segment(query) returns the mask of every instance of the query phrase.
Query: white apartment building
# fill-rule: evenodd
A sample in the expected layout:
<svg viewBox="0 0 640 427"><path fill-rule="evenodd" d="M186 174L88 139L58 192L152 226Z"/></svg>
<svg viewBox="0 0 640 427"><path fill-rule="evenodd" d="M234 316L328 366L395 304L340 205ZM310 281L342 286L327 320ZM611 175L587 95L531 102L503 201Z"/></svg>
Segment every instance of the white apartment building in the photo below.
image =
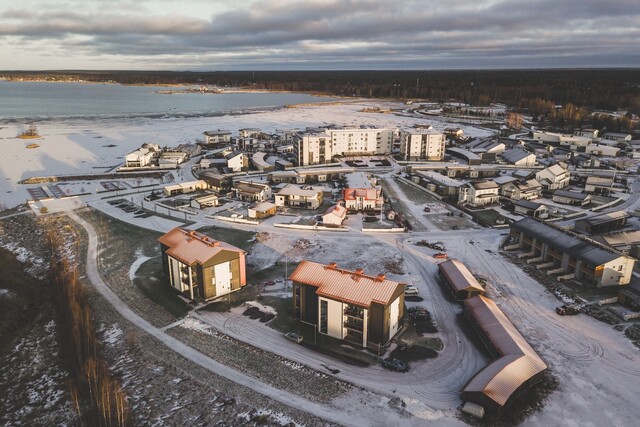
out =
<svg viewBox="0 0 640 427"><path fill-rule="evenodd" d="M403 160L419 160L440 161L444 159L446 136L442 133L432 129L407 129L400 132L400 151Z"/></svg>
<svg viewBox="0 0 640 427"><path fill-rule="evenodd" d="M351 129L327 129L321 133L306 133L294 143L294 154L298 166L327 163L331 161L334 156L343 155L374 155L391 153L393 142L394 131L390 129L366 128L355 128Z"/></svg>

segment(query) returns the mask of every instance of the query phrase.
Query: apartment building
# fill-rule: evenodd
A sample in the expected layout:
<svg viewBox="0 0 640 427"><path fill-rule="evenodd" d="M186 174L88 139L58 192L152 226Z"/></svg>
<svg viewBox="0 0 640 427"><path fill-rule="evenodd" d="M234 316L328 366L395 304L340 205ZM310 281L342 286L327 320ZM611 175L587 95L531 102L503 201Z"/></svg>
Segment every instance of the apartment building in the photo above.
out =
<svg viewBox="0 0 640 427"><path fill-rule="evenodd" d="M442 133L432 129L407 129L400 132L400 152L403 160L413 161L417 160L436 161L444 160L446 136Z"/></svg>

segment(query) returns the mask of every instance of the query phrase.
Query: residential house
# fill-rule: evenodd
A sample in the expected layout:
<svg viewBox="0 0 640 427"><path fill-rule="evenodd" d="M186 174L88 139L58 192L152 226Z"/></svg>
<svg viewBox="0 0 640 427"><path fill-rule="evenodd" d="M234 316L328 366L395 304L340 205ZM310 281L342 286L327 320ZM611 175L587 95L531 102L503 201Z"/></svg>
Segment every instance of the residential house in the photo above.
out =
<svg viewBox="0 0 640 427"><path fill-rule="evenodd" d="M474 207L479 207L488 205L498 203L499 199L499 186L492 180L486 180L482 181L471 182L460 188L459 198L458 203L466 203Z"/></svg>
<svg viewBox="0 0 640 427"><path fill-rule="evenodd" d="M242 201L257 202L262 202L271 198L272 194L271 188L268 184L263 184L250 181L239 181L234 183L231 189L234 192L237 199Z"/></svg>
<svg viewBox="0 0 640 427"><path fill-rule="evenodd" d="M248 218L263 219L276 215L277 207L274 203L269 202L261 202L248 207Z"/></svg>
<svg viewBox="0 0 640 427"><path fill-rule="evenodd" d="M301 187L293 184L288 184L275 194L275 202L276 206L284 206L308 209L317 209L322 204L323 198L323 188L319 187L305 186Z"/></svg>
<svg viewBox="0 0 640 427"><path fill-rule="evenodd" d="M382 209L384 202L383 196L381 188L347 188L343 190L343 197L346 208L350 211L379 211Z"/></svg>
<svg viewBox="0 0 640 427"><path fill-rule="evenodd" d="M466 184L463 182L434 171L426 170L428 171L416 171L415 176L419 177L419 184L431 191L433 191L440 195L444 196L457 198L459 191L459 189Z"/></svg>
<svg viewBox="0 0 640 427"><path fill-rule="evenodd" d="M607 132L602 137L602 139L607 140L609 140L619 142L626 142L631 141L633 135L625 133Z"/></svg>
<svg viewBox="0 0 640 427"><path fill-rule="evenodd" d="M590 203L592 199L590 195L582 192L567 190L557 190L553 193L552 200L558 203L571 205L578 206L582 206L586 205Z"/></svg>
<svg viewBox="0 0 640 427"><path fill-rule="evenodd" d="M170 185L163 187L163 191L166 196L172 196L174 195L191 193L200 190L204 190L208 187L205 181L201 180L192 181L175 184Z"/></svg>
<svg viewBox="0 0 640 427"><path fill-rule="evenodd" d="M194 208L201 209L208 207L212 207L219 206L219 199L217 195L213 194L207 194L202 196L193 198L191 199L190 206Z"/></svg>
<svg viewBox="0 0 640 427"><path fill-rule="evenodd" d="M601 164L600 160L596 157L591 155L587 155L582 153L577 155L573 154L570 158L570 162L578 169L588 169L599 168Z"/></svg>
<svg viewBox="0 0 640 427"><path fill-rule="evenodd" d="M164 150L160 155L158 160L158 164L160 168L175 168L180 164L185 162L188 158L188 154L186 152L175 150Z"/></svg>
<svg viewBox="0 0 640 427"><path fill-rule="evenodd" d="M347 210L344 206L338 205L333 205L324 212L322 216L322 221L323 225L330 225L337 226L341 225L345 219L347 214Z"/></svg>
<svg viewBox="0 0 640 427"><path fill-rule="evenodd" d="M539 182L534 179L530 179L524 182L514 181L501 186L500 190L500 194L512 200L532 200L541 196L542 186Z"/></svg>
<svg viewBox="0 0 640 427"><path fill-rule="evenodd" d="M591 144L585 147L585 154L590 154L598 156L602 156L613 157L620 155L620 148L615 146L600 144Z"/></svg>
<svg viewBox="0 0 640 427"><path fill-rule="evenodd" d="M505 151L502 154L503 159L508 163L517 166L523 167L532 166L536 165L536 158L535 154L526 151L520 148L516 147Z"/></svg>
<svg viewBox="0 0 640 427"><path fill-rule="evenodd" d="M402 160L418 161L416 160L436 161L440 161L444 160L446 136L442 133L431 129L417 129L405 129L400 132L400 152Z"/></svg>
<svg viewBox="0 0 640 427"><path fill-rule="evenodd" d="M577 237L574 233L542 223L532 218L525 218L510 225L510 238L516 241L515 246L522 251L530 259L537 259L541 266L549 269L547 273L551 275L561 275L566 279L574 279L583 284L600 287L628 284L631 280L635 259L621 254L612 250L608 250L591 240ZM512 248L511 244L506 248Z"/></svg>
<svg viewBox="0 0 640 427"><path fill-rule="evenodd" d="M606 213L576 220L575 225L575 230L589 234L598 234L611 231L616 229L626 227L629 216L625 211L614 211L616 212Z"/></svg>
<svg viewBox="0 0 640 427"><path fill-rule="evenodd" d="M144 144L142 147L130 153L125 156L125 167L146 167L151 166L153 161L161 152L161 150L157 144Z"/></svg>
<svg viewBox="0 0 640 427"><path fill-rule="evenodd" d="M535 179L541 184L544 190L551 191L561 189L568 186L570 181L570 173L563 163L557 163L537 172L535 175Z"/></svg>
<svg viewBox="0 0 640 427"><path fill-rule="evenodd" d="M228 154L224 157L226 161L227 166L231 171L235 172L239 172L248 170L249 164L249 160L248 156L244 153L240 152L233 152Z"/></svg>
<svg viewBox="0 0 640 427"><path fill-rule="evenodd" d="M227 130L217 129L219 130L207 131L203 133L205 137L205 142L207 145L224 144L230 144L232 135L231 131Z"/></svg>
<svg viewBox="0 0 640 427"><path fill-rule="evenodd" d="M604 194L608 194L614 190L614 182L613 178L594 176L590 176L586 178L585 187L585 192L589 193Z"/></svg>
<svg viewBox="0 0 640 427"><path fill-rule="evenodd" d="M384 275L372 276L366 275L362 269L352 271L338 268L336 263L325 265L309 261L303 260L289 277L293 284L293 313L296 318L315 327L319 333L341 340L346 340L364 348L380 349L401 329L404 312L404 284L386 279Z"/></svg>
<svg viewBox="0 0 640 427"><path fill-rule="evenodd" d="M548 208L543 204L535 202L528 200L518 200L514 205L514 212L522 215L529 216L542 219L548 217Z"/></svg>
<svg viewBox="0 0 640 427"><path fill-rule="evenodd" d="M598 138L599 130L596 129L585 128L578 130L574 131L574 135L584 137L590 138L591 140L595 140Z"/></svg>
<svg viewBox="0 0 640 427"><path fill-rule="evenodd" d="M229 177L209 171L204 171L199 174L199 178L207 183L208 188L218 193L225 192L229 191L232 185L232 179Z"/></svg>
<svg viewBox="0 0 640 427"><path fill-rule="evenodd" d="M208 301L241 289L246 283L245 252L224 242L219 241L199 232L177 227L162 236L158 239L161 247L163 268L164 273L169 279L169 285L190 299Z"/></svg>
<svg viewBox="0 0 640 427"><path fill-rule="evenodd" d="M627 230L610 233L602 235L591 236L592 239L613 249L622 253L622 254L631 256L637 259L640 257L640 230L634 230Z"/></svg>

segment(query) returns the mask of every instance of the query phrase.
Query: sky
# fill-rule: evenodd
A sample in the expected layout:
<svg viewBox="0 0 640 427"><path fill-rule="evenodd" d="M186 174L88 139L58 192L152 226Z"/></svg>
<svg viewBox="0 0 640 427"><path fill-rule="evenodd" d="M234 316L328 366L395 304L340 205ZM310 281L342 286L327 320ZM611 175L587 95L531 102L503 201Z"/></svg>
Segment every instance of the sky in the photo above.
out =
<svg viewBox="0 0 640 427"><path fill-rule="evenodd" d="M203 0L0 0L0 70L112 69L147 70L298 70L551 68L640 67L640 0L634 0L316 0L237 0L233 1Z"/></svg>

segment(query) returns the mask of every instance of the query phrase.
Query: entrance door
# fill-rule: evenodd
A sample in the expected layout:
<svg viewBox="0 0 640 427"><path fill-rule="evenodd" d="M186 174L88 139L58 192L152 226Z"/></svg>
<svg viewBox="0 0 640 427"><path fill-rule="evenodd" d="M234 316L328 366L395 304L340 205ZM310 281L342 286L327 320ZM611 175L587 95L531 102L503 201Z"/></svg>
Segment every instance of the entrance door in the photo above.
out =
<svg viewBox="0 0 640 427"><path fill-rule="evenodd" d="M389 340L395 335L398 330L399 322L399 306L400 298L397 298L391 305L389 309L390 315L390 323Z"/></svg>
<svg viewBox="0 0 640 427"><path fill-rule="evenodd" d="M219 296L227 294L231 291L231 281L230 262L223 262L225 263L218 264L214 266L214 273L216 281L216 296Z"/></svg>

